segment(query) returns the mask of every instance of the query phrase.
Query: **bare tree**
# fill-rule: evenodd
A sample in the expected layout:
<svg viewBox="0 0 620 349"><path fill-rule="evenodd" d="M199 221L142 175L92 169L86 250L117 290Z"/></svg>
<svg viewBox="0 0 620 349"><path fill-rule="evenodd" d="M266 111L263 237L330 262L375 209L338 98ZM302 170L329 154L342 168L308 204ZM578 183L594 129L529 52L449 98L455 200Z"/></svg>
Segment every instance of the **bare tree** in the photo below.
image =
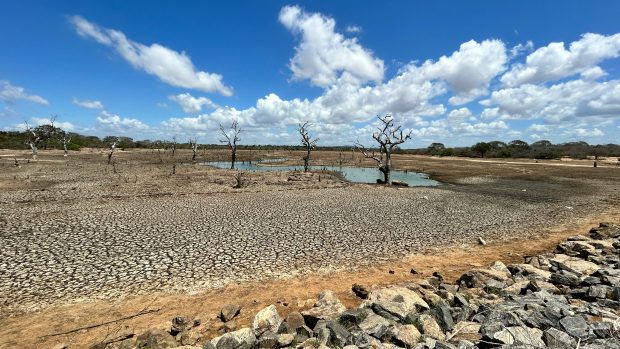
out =
<svg viewBox="0 0 620 349"><path fill-rule="evenodd" d="M384 178L383 183L388 184L390 183L391 162L391 157L393 148L405 142L411 138L411 131L404 133L400 126L394 126L394 121L391 114L387 114L383 116L378 116L380 123L378 131L373 134L373 138L379 143L379 156L376 156L374 151L370 154L362 144L358 142L355 143L356 148L358 148L366 158L370 158L376 161L380 170L383 174Z"/></svg>
<svg viewBox="0 0 620 349"><path fill-rule="evenodd" d="M61 141L63 145L64 155L62 156L67 157L68 155L68 151L67 146L71 141L71 137L65 132L62 133Z"/></svg>
<svg viewBox="0 0 620 349"><path fill-rule="evenodd" d="M198 148L198 139L196 136L195 138L191 138L189 139L189 143L191 147L192 151L192 162L195 162Z"/></svg>
<svg viewBox="0 0 620 349"><path fill-rule="evenodd" d="M309 164L310 159L312 150L314 150L316 144L319 140L319 138L311 139L308 129L309 124L307 121L304 123L299 125L298 131L301 137L302 144L306 149L306 154L303 158L304 162L304 172L308 172Z"/></svg>
<svg viewBox="0 0 620 349"><path fill-rule="evenodd" d="M172 137L171 148L171 157L173 157L175 156L176 148L176 135Z"/></svg>
<svg viewBox="0 0 620 349"><path fill-rule="evenodd" d="M36 161L38 154L38 148L41 143L45 142L45 143L59 131L54 125L55 120L57 116L52 116L49 124L41 125L33 128L25 121L25 132L27 136L25 143L27 145L31 148L32 154L32 159Z"/></svg>
<svg viewBox="0 0 620 349"><path fill-rule="evenodd" d="M221 135L226 139L220 139L220 142L228 145L231 150L231 169L234 169L236 159L237 143L241 140L238 135L243 131L239 128L237 120L234 119L228 132L220 123L220 129Z"/></svg>
<svg viewBox="0 0 620 349"><path fill-rule="evenodd" d="M111 144L109 148L107 157L108 161L108 165L110 165L111 164L113 155L118 141L118 139Z"/></svg>

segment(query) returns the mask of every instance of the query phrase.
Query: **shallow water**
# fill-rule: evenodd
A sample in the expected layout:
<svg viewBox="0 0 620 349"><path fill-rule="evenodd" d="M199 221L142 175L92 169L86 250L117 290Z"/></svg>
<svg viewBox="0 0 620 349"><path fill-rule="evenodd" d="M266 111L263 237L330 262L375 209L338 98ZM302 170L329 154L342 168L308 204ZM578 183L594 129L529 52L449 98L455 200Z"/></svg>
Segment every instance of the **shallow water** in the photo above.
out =
<svg viewBox="0 0 620 349"><path fill-rule="evenodd" d="M316 171L322 170L340 172L347 181L359 183L376 183L377 178L382 180L383 176L377 168L370 168L341 166L311 166L310 169ZM391 179L402 181L412 186L435 186L439 184L438 182L428 178L426 174L409 171L410 172L398 171L391 171ZM240 170L251 171L299 171L303 170L303 166L263 166L259 163L278 162L266 160L259 162L236 162L235 167ZM221 168L230 168L231 162L206 162L205 164L211 166ZM282 161L286 159L279 160Z"/></svg>

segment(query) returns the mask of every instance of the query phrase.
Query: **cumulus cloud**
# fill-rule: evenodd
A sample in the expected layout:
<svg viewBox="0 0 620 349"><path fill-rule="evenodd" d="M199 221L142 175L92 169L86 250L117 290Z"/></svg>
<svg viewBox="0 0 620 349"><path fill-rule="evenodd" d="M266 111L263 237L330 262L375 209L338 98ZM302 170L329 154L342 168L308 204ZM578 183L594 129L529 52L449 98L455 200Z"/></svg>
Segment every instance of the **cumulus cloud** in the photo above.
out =
<svg viewBox="0 0 620 349"><path fill-rule="evenodd" d="M149 126L145 124L141 121L137 119L129 118L123 118L118 115L110 113L104 110L100 114L96 119L98 125L108 130L115 131L123 133L129 133L133 131L144 130L149 129Z"/></svg>
<svg viewBox="0 0 620 349"><path fill-rule="evenodd" d="M40 96L26 93L25 89L22 87L12 85L9 81L5 80L0 80L0 100L9 103L13 103L19 100L24 100L35 103L45 105L50 104L47 100Z"/></svg>
<svg viewBox="0 0 620 349"><path fill-rule="evenodd" d="M54 126L60 128L65 131L75 131L76 127L71 122L54 120ZM52 120L49 118L41 118L33 117L35 118L31 118L32 123L36 125L40 125L51 124Z"/></svg>
<svg viewBox="0 0 620 349"><path fill-rule="evenodd" d="M118 54L134 67L157 77L162 81L173 86L199 90L205 92L217 92L226 96L232 95L232 89L224 84L222 75L197 70L190 58L185 52L178 52L156 43L149 46L130 40L120 31L103 28L79 16L73 16L69 19L79 36L93 39L97 42L115 49Z"/></svg>
<svg viewBox="0 0 620 349"><path fill-rule="evenodd" d="M608 36L598 34L588 33L583 35L580 40L572 42L567 50L563 42L553 42L546 46L538 49L526 57L526 63L515 64L512 69L502 76L501 80L506 86L513 87L523 84L532 83L538 83L557 80L577 74L584 73L598 65L602 60L618 57L620 50L620 33ZM601 76L602 69L598 68L596 75Z"/></svg>
<svg viewBox="0 0 620 349"><path fill-rule="evenodd" d="M414 66L409 69L417 70L425 78L430 80L439 79L447 82L457 95L450 97L450 103L457 105L466 103L478 97L486 95L491 80L504 70L507 59L506 48L503 42L499 40L485 40L480 43L472 40L461 44L460 49L448 56L443 56L437 61L428 60L418 68Z"/></svg>
<svg viewBox="0 0 620 349"><path fill-rule="evenodd" d="M204 105L214 109L218 108L219 106L206 97L199 97L197 98L188 93L181 93L183 94L169 96L170 100L174 101L180 105L184 112L189 113L198 113L202 111Z"/></svg>
<svg viewBox="0 0 620 349"><path fill-rule="evenodd" d="M289 66L293 74L293 78L297 80L309 79L312 84L321 87L327 87L334 84L339 78L360 84L369 81L382 82L384 74L384 64L383 60L376 58L372 52L360 45L356 38L346 38L341 34L335 31L335 20L318 13L307 13L297 6L286 6L281 9L279 16L280 22L293 33L301 36L300 42L295 49L295 55L290 61Z"/></svg>
<svg viewBox="0 0 620 349"><path fill-rule="evenodd" d="M577 79L549 86L528 84L512 88L501 89L493 92L489 98L480 102L486 106L497 106L498 114L502 114L504 119L543 119L548 122L555 123L576 118L616 118L620 110L620 80L613 80L604 82L588 81Z"/></svg>
<svg viewBox="0 0 620 349"><path fill-rule="evenodd" d="M74 97L72 101L75 104L82 107L90 109L102 109L104 108L102 102L101 102L97 100L79 100L78 98Z"/></svg>

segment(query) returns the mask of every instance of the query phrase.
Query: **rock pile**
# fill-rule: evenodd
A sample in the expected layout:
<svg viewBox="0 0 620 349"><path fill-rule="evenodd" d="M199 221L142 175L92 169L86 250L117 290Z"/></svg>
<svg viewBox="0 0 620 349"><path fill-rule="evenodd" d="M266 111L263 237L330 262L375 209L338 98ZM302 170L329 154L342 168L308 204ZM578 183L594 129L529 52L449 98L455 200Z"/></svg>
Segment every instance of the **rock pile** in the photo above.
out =
<svg viewBox="0 0 620 349"><path fill-rule="evenodd" d="M182 348L226 349L327 348L417 348L421 349L520 348L574 348L589 349L620 348L620 226L603 224L591 230L589 236L577 235L558 245L554 252L525 258L524 263L506 265L500 262L493 263L490 267L473 269L463 274L455 284L446 283L439 272L425 280L382 288L368 289L361 285L354 285L353 292L364 299L359 308L347 310L330 290L322 292L312 308L300 313L295 312L282 319L273 305L261 310L255 317L251 327L229 332L205 342L201 347L186 346ZM172 328L178 340L189 339L185 329L189 321L174 318ZM172 344L153 337L154 342L138 342L139 348L165 348ZM227 307L227 312L236 314L239 309Z"/></svg>

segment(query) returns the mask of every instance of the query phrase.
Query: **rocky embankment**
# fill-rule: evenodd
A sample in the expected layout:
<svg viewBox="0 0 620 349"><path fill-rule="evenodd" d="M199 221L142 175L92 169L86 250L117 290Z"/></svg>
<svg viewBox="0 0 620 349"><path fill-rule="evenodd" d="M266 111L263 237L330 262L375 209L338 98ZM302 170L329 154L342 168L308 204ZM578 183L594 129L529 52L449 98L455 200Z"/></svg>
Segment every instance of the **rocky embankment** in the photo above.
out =
<svg viewBox="0 0 620 349"><path fill-rule="evenodd" d="M136 335L129 330L98 344L93 348L184 348L188 349L317 348L435 348L439 349L462 348L572 348L590 349L620 348L620 226L603 224L589 232L589 236L575 235L557 246L554 252L525 258L524 263L506 265L499 261L486 268L477 268L464 273L455 284L445 282L439 272L425 280L382 288L369 288L353 284L352 291L364 301L357 309L346 309L331 291L321 292L313 308L288 314L283 320L273 304L255 315L251 328L237 329L234 320L241 309L235 305L227 305L221 311L217 327L221 336L209 340L204 334L209 328L198 319L174 318L169 331L153 331Z"/></svg>

